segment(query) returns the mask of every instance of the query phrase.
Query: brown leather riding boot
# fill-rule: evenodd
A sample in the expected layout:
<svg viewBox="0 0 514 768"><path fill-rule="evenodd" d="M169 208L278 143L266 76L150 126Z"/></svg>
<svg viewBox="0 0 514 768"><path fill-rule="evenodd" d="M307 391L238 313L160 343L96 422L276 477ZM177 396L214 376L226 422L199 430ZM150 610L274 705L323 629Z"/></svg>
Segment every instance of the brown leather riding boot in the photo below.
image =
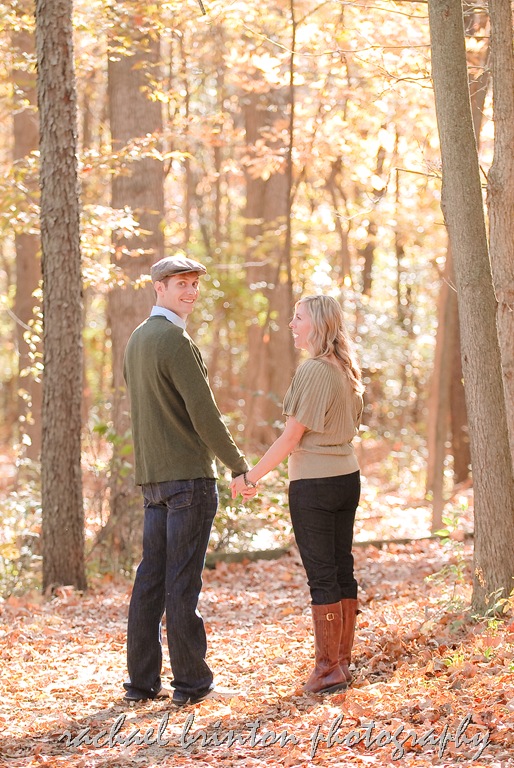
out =
<svg viewBox="0 0 514 768"><path fill-rule="evenodd" d="M348 668L351 661L351 655L354 639L356 617L358 612L358 599L342 599L340 602L342 614L342 628L339 649L339 664L344 674L348 685L352 680L352 675Z"/></svg>
<svg viewBox="0 0 514 768"><path fill-rule="evenodd" d="M342 622L341 602L324 605L311 605L314 631L315 655L315 667L303 689L313 693L330 693L347 687L346 678L339 665L338 653L340 645Z"/></svg>

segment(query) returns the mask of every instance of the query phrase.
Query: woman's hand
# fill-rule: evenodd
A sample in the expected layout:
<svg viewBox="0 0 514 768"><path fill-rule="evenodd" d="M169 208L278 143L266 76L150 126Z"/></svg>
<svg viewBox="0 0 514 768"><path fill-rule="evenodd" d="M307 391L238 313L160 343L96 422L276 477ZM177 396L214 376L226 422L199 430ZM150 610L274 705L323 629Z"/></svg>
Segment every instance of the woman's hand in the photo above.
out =
<svg viewBox="0 0 514 768"><path fill-rule="evenodd" d="M238 494L242 494L244 499L251 498L256 495L257 488L248 487L245 482L244 474L241 474L232 480L230 487L232 492L232 499L236 498ZM245 495L249 492L253 492L249 495Z"/></svg>
<svg viewBox="0 0 514 768"><path fill-rule="evenodd" d="M242 494L244 502L245 501L249 500L255 497L258 492L258 488L256 486L255 488L251 487L247 487L243 490Z"/></svg>

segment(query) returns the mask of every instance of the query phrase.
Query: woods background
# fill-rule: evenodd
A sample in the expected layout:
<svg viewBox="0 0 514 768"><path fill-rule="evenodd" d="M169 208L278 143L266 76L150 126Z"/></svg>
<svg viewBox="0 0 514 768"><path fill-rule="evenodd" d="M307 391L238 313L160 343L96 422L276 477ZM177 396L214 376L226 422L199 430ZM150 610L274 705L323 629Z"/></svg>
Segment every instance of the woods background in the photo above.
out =
<svg viewBox="0 0 514 768"><path fill-rule="evenodd" d="M21 587L44 558L43 584L86 584L85 568L129 572L138 555L140 500L133 486L129 425L121 362L127 338L151 308L150 264L180 248L207 265L199 308L187 326L205 356L216 398L239 445L251 456L268 446L280 430L282 398L297 363L288 327L294 303L302 294L326 290L341 300L363 369L367 394L363 426L356 444L364 474L377 472L377 495L394 488L406 502L432 504L434 532L456 514L455 491L471 483L470 431L475 485L493 487L475 498L475 516L484 521L475 571L475 603L483 609L511 591L514 570L513 379L512 307L514 290L513 144L508 125L514 125L511 4L505 0L491 0L490 10L470 4L379 0L375 2L209 2L203 14L199 2L113 2L36 4L37 34L32 3L2 2L0 81L0 212L2 487L7 499L0 514L0 574L5 595ZM283 476L276 472L258 503L246 511L280 533L287 531ZM241 538L244 514L225 496L211 547L230 548L252 538L252 528ZM455 105L462 96L465 111L448 119L448 171L441 164L439 133L444 125L444 98ZM441 59L438 124L432 82L437 42L451 54ZM451 163L452 151L478 186L478 206ZM456 44L445 42L444 18L455 20ZM455 182L442 215L441 196L445 176ZM491 210L490 270L484 215ZM75 172L80 183L80 207L74 215ZM379 517L384 501L364 501ZM471 224L484 222L483 245ZM464 85L450 70L463 63ZM494 46L494 13L501 19ZM45 279L41 290L41 236Z"/></svg>

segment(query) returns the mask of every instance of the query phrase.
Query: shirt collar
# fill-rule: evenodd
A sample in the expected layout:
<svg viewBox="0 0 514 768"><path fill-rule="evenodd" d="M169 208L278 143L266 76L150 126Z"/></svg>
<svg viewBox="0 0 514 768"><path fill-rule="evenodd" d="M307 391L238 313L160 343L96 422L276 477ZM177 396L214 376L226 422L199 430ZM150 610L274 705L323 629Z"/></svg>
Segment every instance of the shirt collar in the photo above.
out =
<svg viewBox="0 0 514 768"><path fill-rule="evenodd" d="M151 311L150 316L163 316L169 321L185 330L186 326L185 321L172 311L164 307L154 305Z"/></svg>

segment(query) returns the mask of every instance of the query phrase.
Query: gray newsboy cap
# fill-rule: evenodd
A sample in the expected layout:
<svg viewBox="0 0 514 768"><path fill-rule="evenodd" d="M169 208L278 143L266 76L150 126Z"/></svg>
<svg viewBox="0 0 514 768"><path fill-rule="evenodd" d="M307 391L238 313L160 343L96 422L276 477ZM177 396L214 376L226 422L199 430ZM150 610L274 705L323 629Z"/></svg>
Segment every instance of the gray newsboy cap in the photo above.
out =
<svg viewBox="0 0 514 768"><path fill-rule="evenodd" d="M152 282L160 281L169 276L183 273L194 272L201 274L207 274L206 268L200 263L184 256L168 256L156 262L151 268L151 278Z"/></svg>

